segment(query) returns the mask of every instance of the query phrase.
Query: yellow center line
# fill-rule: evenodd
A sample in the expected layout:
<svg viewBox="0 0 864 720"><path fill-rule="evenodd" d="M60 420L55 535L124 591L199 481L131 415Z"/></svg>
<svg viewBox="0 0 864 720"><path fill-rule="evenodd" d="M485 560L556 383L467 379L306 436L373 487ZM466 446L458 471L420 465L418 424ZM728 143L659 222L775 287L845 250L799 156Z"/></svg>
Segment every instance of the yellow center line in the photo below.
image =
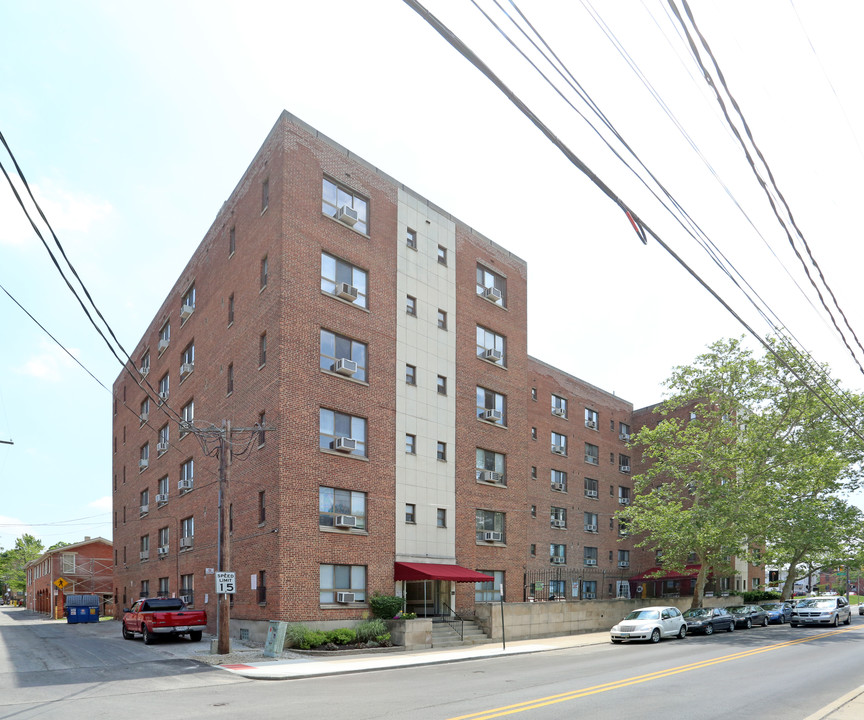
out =
<svg viewBox="0 0 864 720"><path fill-rule="evenodd" d="M454 717L448 720L486 720L542 707L613 690L711 666L813 641L834 635L860 629L860 625L838 630L834 630L762 647L730 654L716 658L697 662L603 684L540 698L471 714Z"/></svg>

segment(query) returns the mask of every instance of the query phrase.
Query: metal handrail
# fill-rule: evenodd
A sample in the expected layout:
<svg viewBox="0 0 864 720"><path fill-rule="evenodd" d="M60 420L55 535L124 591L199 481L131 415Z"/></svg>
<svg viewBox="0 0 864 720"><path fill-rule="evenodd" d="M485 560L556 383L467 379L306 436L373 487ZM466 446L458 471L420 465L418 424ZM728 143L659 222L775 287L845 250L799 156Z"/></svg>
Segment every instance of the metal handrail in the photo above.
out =
<svg viewBox="0 0 864 720"><path fill-rule="evenodd" d="M459 616L445 601L443 605L453 617L444 617L443 621L449 625L459 636L460 640L464 640L464 619Z"/></svg>

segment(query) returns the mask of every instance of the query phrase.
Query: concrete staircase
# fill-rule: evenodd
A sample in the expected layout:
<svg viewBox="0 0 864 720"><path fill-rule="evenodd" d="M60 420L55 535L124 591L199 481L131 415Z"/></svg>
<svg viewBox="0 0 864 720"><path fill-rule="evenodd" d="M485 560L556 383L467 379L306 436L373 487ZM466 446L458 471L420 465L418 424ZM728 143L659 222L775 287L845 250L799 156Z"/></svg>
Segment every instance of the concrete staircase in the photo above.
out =
<svg viewBox="0 0 864 720"><path fill-rule="evenodd" d="M480 627L472 620L465 620L463 627L464 638L460 639L459 634L445 622L432 622L432 647L435 649L468 646L490 642L489 639Z"/></svg>

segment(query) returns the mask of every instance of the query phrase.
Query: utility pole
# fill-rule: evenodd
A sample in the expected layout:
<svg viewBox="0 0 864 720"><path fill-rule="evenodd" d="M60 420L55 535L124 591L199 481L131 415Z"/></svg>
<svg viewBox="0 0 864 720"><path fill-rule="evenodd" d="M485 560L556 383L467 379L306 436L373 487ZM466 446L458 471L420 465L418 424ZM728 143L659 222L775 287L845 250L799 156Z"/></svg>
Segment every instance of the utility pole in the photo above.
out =
<svg viewBox="0 0 864 720"><path fill-rule="evenodd" d="M228 519L229 505L227 498L231 459L231 423L226 420L223 424L223 431L220 435L219 452L220 457L219 474L219 553L218 571L230 571L231 565L231 548L230 535L228 531ZM218 596L217 633L218 638L217 649L217 654L227 654L230 650L230 599L228 594L224 593Z"/></svg>

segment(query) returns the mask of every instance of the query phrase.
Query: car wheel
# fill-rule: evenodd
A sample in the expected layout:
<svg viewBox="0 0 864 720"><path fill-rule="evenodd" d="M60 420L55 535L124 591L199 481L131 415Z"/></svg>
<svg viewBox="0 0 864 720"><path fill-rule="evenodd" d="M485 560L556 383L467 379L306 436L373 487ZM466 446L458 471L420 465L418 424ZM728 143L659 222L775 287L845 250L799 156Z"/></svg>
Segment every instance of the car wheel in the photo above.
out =
<svg viewBox="0 0 864 720"><path fill-rule="evenodd" d="M706 635L709 635L713 634L714 630L713 624L708 624L710 625L706 626L705 631L704 631Z"/></svg>
<svg viewBox="0 0 864 720"><path fill-rule="evenodd" d="M142 631L143 640L144 644L148 645L152 645L154 643L155 639L154 635L148 631L146 625L142 625Z"/></svg>
<svg viewBox="0 0 864 720"><path fill-rule="evenodd" d="M748 630L752 628L752 620L749 618L747 618L745 624L745 629L749 629Z"/></svg>
<svg viewBox="0 0 864 720"><path fill-rule="evenodd" d="M850 625L851 623L851 616L852 618L851 611L849 615L847 618L844 622L845 625Z"/></svg>
<svg viewBox="0 0 864 720"><path fill-rule="evenodd" d="M790 622L790 626L793 628L797 628L798 627L798 623L792 622Z"/></svg>
<svg viewBox="0 0 864 720"><path fill-rule="evenodd" d="M659 629L655 628L652 632L649 640L653 643L659 643L661 638L661 634Z"/></svg>
<svg viewBox="0 0 864 720"><path fill-rule="evenodd" d="M832 624L832 626L836 628L837 627L839 626L839 615L835 615Z"/></svg>
<svg viewBox="0 0 864 720"><path fill-rule="evenodd" d="M199 642L202 638L202 631L190 631L189 636L191 641L194 642Z"/></svg>
<svg viewBox="0 0 864 720"><path fill-rule="evenodd" d="M768 622L767 615L763 620L762 625L763 627L767 627L769 623Z"/></svg>
<svg viewBox="0 0 864 720"><path fill-rule="evenodd" d="M734 619L730 624L728 628L727 627L727 632L733 632L735 629L735 624Z"/></svg>
<svg viewBox="0 0 864 720"><path fill-rule="evenodd" d="M122 625L122 637L127 640L130 640L134 638L134 633L130 632L124 622Z"/></svg>
<svg viewBox="0 0 864 720"><path fill-rule="evenodd" d="M685 639L687 634L687 628L686 624L682 624L682 625L677 635L678 639Z"/></svg>

